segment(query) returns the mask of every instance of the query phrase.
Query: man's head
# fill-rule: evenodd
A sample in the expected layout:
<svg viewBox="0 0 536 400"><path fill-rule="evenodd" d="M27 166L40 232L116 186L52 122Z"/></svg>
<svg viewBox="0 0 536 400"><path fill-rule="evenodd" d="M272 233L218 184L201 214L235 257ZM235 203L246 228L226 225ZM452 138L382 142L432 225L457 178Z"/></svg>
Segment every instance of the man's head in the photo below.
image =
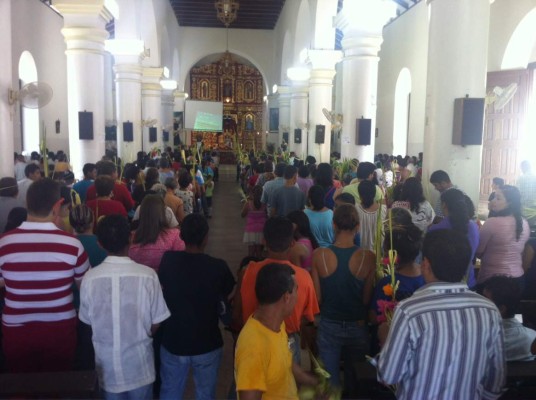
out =
<svg viewBox="0 0 536 400"><path fill-rule="evenodd" d="M51 217L58 214L63 200L60 195L60 183L49 178L44 178L32 183L29 187L27 193L27 208L29 216L40 218L44 218Z"/></svg>
<svg viewBox="0 0 536 400"><path fill-rule="evenodd" d="M277 253L284 253L288 251L291 246L293 238L293 226L291 221L285 217L271 217L266 222L263 231L264 238L267 248L271 251Z"/></svg>
<svg viewBox="0 0 536 400"><path fill-rule="evenodd" d="M208 238L209 227L206 220L203 216L199 214L194 213L186 216L183 221L181 225L181 231L180 236L187 246L191 246L199 248L204 248L207 242Z"/></svg>
<svg viewBox="0 0 536 400"><path fill-rule="evenodd" d="M453 186L452 185L449 175L444 171L442 170L437 170L432 173L430 177L430 182L434 187L437 190L441 193Z"/></svg>
<svg viewBox="0 0 536 400"><path fill-rule="evenodd" d="M16 179L12 177L5 177L0 179L0 197L17 197L18 193L18 185Z"/></svg>
<svg viewBox="0 0 536 400"><path fill-rule="evenodd" d="M110 196L114 188L114 180L108 175L100 175L96 178L95 183L95 185L96 193L98 197L103 197Z"/></svg>
<svg viewBox="0 0 536 400"><path fill-rule="evenodd" d="M522 173L525 174L530 173L531 171L531 166L529 161L527 160L523 160L520 165Z"/></svg>
<svg viewBox="0 0 536 400"><path fill-rule="evenodd" d="M167 177L164 184L166 188L168 191L170 190L174 192L178 187L178 183L176 178L172 177Z"/></svg>
<svg viewBox="0 0 536 400"><path fill-rule="evenodd" d="M350 193L340 193L334 200L334 209L336 209L340 206L344 204L350 204L354 206L355 206L355 197Z"/></svg>
<svg viewBox="0 0 536 400"><path fill-rule="evenodd" d="M294 277L295 273L291 267L285 264L270 263L263 267L259 272L256 279L255 288L255 293L260 306L264 306L277 304L282 307L282 314L285 317L291 314L296 302L297 296L297 284Z"/></svg>
<svg viewBox="0 0 536 400"><path fill-rule="evenodd" d="M370 162L360 162L357 168L357 179L360 180L371 180L373 177L374 171L376 168L374 164Z"/></svg>
<svg viewBox="0 0 536 400"><path fill-rule="evenodd" d="M83 169L84 179L89 180L95 180L95 179L97 175L97 168L95 164L91 163L86 163L83 167Z"/></svg>
<svg viewBox="0 0 536 400"><path fill-rule="evenodd" d="M296 182L297 174L297 169L295 166L289 165L285 167L284 174L283 176L286 181L292 184L294 184Z"/></svg>
<svg viewBox="0 0 536 400"><path fill-rule="evenodd" d="M466 274L471 257L472 251L466 235L450 229L443 229L430 232L425 236L422 250L423 256L422 270L426 282L441 281L455 283L460 282Z"/></svg>
<svg viewBox="0 0 536 400"><path fill-rule="evenodd" d="M37 180L41 179L41 172L39 166L33 163L31 163L26 166L24 171L26 178L27 178L33 181L37 181Z"/></svg>
<svg viewBox="0 0 536 400"><path fill-rule="evenodd" d="M106 175L106 176L110 176L113 180L117 180L117 170L116 166L113 162L109 161L100 161L96 163L97 176Z"/></svg>
<svg viewBox="0 0 536 400"><path fill-rule="evenodd" d="M127 219L120 215L109 215L99 220L96 230L96 236L101 246L111 255L117 255L125 253L129 246L131 233L129 224Z"/></svg>
<svg viewBox="0 0 536 400"><path fill-rule="evenodd" d="M285 170L285 169L287 166L287 164L285 163L278 163L275 168L274 172L275 176L279 177L283 177Z"/></svg>

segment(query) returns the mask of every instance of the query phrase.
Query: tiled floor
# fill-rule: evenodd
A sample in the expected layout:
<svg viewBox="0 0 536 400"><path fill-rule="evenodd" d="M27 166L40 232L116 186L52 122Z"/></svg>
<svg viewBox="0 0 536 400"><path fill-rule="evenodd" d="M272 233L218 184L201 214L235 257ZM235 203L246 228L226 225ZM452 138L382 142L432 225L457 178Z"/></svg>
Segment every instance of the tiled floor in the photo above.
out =
<svg viewBox="0 0 536 400"><path fill-rule="evenodd" d="M236 172L236 167L231 165L220 165L220 180L215 185L213 201L213 216L209 221L209 238L206 253L214 257L221 258L227 262L231 270L235 274L241 259L247 255L247 247L242 242L244 225L245 221L240 217L242 196L239 190L239 184L235 182ZM218 399L226 399L231 385L233 374L233 341L230 333L222 329L222 333L224 340L224 349L216 394ZM185 394L185 398L191 399L195 397L192 383L190 381Z"/></svg>

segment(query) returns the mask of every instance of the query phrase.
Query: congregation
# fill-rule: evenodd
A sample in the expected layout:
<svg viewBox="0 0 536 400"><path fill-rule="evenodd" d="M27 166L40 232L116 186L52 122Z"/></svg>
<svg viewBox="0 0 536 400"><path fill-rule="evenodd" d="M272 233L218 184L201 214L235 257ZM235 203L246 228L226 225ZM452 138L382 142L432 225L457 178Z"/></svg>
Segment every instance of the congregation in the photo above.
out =
<svg viewBox="0 0 536 400"><path fill-rule="evenodd" d="M423 153L416 157L378 154L373 161L341 160L333 153L332 163L317 163L312 155L301 161L293 152L239 154L235 173L243 198L239 214L245 219L243 241L248 251L235 274L229 262L206 254L216 185L221 178L218 151L199 153L170 148L153 156L140 151L135 162L125 164L111 155L84 165L82 179L76 181L64 153L15 157L15 176L0 178L0 285L3 289L2 320L2 370L16 373L95 368L105 399L182 399L191 370L197 399L214 399L224 343L220 325L231 331L236 345L233 383L229 391L229 399L298 398L298 391L313 386L319 396L336 393L342 398L358 398L361 389L356 365L370 355L378 370L378 382L394 386L398 399L457 398L499 398L505 391L507 361L532 361L536 352L536 332L518 321L520 299L536 299L536 239L531 235L536 213L536 178L526 160L522 164L523 174L513 186L496 177L487 215L480 215L471 199L450 178L447 171L435 170L426 183L421 176ZM303 368L303 350L322 365L310 372ZM427 199L433 187L440 195L433 205Z"/></svg>

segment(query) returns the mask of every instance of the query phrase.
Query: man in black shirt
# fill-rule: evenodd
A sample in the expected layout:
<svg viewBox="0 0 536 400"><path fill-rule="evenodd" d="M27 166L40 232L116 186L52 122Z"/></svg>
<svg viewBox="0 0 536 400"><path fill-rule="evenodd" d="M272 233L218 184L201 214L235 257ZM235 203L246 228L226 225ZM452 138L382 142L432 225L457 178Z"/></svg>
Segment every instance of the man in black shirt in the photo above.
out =
<svg viewBox="0 0 536 400"><path fill-rule="evenodd" d="M207 243L209 227L204 217L198 214L190 214L183 221L181 228L181 237L186 245L185 251L171 251L164 254L160 265L159 276L163 289L164 297L172 316L162 325L161 368L161 399L178 399L182 397L189 370L192 366L196 395L196 399L214 399L218 371L222 354L223 341L218 324L218 308L221 300L227 298L233 289L235 282L227 264L224 260L214 258L203 253Z"/></svg>

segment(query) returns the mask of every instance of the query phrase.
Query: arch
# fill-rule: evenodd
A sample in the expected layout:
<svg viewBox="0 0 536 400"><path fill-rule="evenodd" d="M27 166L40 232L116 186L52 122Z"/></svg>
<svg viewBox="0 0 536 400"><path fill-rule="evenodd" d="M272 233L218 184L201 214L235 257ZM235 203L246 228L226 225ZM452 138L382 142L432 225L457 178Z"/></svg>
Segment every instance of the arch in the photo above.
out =
<svg viewBox="0 0 536 400"><path fill-rule="evenodd" d="M397 81L395 91L395 100L393 126L393 154L407 154L407 147L409 124L410 98L412 82L411 79L411 74L408 68L403 68L400 72Z"/></svg>
<svg viewBox="0 0 536 400"><path fill-rule="evenodd" d="M200 57L194 62L189 65L185 70L184 81L184 89L187 93L190 89L189 77L190 75L190 70L195 66L202 62L202 61L207 63L214 62L222 57L223 53L219 52L215 53L206 54ZM237 51L234 49L230 49L229 52L238 59L242 62L249 64L254 67L260 72L262 76L265 89L265 93L268 94L269 90L268 82L266 74L257 62L248 55L241 51Z"/></svg>
<svg viewBox="0 0 536 400"><path fill-rule="evenodd" d="M293 51L291 46L292 38L291 33L287 30L284 35L282 52L281 61L281 66L280 83L283 84L286 82L287 78L286 73L288 68L292 66L293 60Z"/></svg>
<svg viewBox="0 0 536 400"><path fill-rule="evenodd" d="M536 8L534 8L520 21L510 38L504 54L501 66L501 69L506 69L527 68L531 56L536 43Z"/></svg>
<svg viewBox="0 0 536 400"><path fill-rule="evenodd" d="M27 109L21 105L20 107L21 117L21 132L22 150L26 153L30 153L33 151L39 151L39 143L40 139L39 134L39 109ZM29 51L24 51L19 58L18 73L21 87L31 82L37 81L38 79L36 64L32 55Z"/></svg>
<svg viewBox="0 0 536 400"><path fill-rule="evenodd" d="M299 55L301 51L305 48L310 48L311 40L310 30L312 25L311 13L308 0L301 0L301 2L298 10L297 19L295 27L293 56L293 64L299 62Z"/></svg>

